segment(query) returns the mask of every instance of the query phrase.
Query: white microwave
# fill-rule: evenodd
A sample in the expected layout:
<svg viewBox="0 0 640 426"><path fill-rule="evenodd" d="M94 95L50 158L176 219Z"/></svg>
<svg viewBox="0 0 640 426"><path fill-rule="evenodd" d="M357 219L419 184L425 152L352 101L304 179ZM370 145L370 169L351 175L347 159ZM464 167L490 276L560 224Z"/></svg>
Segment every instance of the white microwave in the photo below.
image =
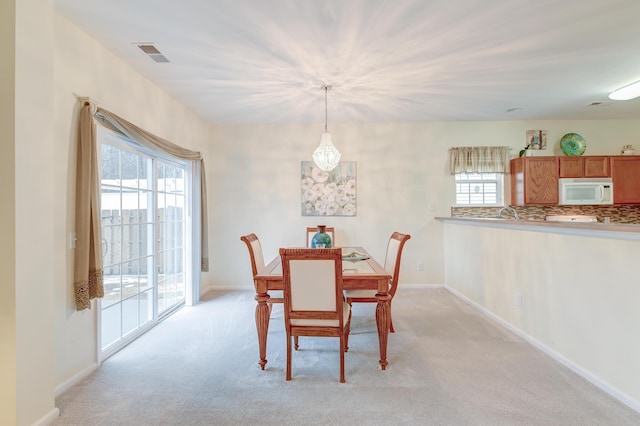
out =
<svg viewBox="0 0 640 426"><path fill-rule="evenodd" d="M613 204L613 184L611 178L559 178L559 204L564 205L608 205Z"/></svg>

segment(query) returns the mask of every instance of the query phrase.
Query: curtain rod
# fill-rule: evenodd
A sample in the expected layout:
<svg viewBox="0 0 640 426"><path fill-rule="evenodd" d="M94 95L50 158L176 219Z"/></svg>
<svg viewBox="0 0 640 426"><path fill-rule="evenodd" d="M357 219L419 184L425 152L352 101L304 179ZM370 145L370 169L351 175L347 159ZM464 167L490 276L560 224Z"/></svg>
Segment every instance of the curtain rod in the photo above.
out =
<svg viewBox="0 0 640 426"><path fill-rule="evenodd" d="M85 96L81 96L75 93L73 93L74 97L78 100L82 102L83 102L84 105L90 105L92 104L97 106L98 103L96 101L89 97Z"/></svg>

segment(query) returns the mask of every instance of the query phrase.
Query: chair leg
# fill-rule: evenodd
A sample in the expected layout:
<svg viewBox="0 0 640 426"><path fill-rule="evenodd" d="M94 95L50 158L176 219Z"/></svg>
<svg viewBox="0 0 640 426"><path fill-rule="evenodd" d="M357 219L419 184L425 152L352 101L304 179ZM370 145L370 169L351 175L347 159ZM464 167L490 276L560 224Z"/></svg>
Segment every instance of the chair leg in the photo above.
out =
<svg viewBox="0 0 640 426"><path fill-rule="evenodd" d="M352 314L350 309L349 316L347 322L345 326L345 352L348 352L349 347L348 344L349 337L350 331L350 323Z"/></svg>
<svg viewBox="0 0 640 426"><path fill-rule="evenodd" d="M298 350L299 349L298 340L298 336L294 336L294 344L295 350Z"/></svg>
<svg viewBox="0 0 640 426"><path fill-rule="evenodd" d="M287 350L286 371L286 379L287 381L291 380L291 366L292 362L291 359L292 355L291 344L291 337L288 333L287 336Z"/></svg>
<svg viewBox="0 0 640 426"><path fill-rule="evenodd" d="M340 339L340 381L341 383L345 383L345 351L344 349L346 344L343 337L343 335L341 332Z"/></svg>
<svg viewBox="0 0 640 426"><path fill-rule="evenodd" d="M393 325L391 310L391 300L389 303L389 318L390 328L390 332L394 333L395 331Z"/></svg>

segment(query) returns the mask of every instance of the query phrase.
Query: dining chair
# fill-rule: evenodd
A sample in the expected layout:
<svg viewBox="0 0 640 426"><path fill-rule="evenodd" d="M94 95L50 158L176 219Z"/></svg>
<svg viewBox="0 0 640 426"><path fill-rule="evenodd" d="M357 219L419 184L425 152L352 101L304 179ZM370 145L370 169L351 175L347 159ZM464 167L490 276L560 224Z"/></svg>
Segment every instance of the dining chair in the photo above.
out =
<svg viewBox="0 0 640 426"><path fill-rule="evenodd" d="M281 248L279 252L282 260L284 295L284 315L287 346L286 380L291 380L292 358L292 337L297 340L297 336L328 337L338 337L340 346L340 382L345 383L344 362L345 354L348 350L348 341L350 322L350 305L344 302L342 272L342 258L341 249L329 248L320 249L300 248ZM296 341L295 350L299 349Z"/></svg>
<svg viewBox="0 0 640 426"><path fill-rule="evenodd" d="M245 242L249 251L250 259L251 260L252 276L255 278L259 271L265 267L264 257L260 241L254 233L239 237L240 239ZM273 291L274 294L280 297L272 297L268 300L269 312L271 312L273 303L283 303L284 299L281 291Z"/></svg>
<svg viewBox="0 0 640 426"><path fill-rule="evenodd" d="M306 237L307 243L307 247L311 247L311 242L314 236L318 231L318 227L314 227L307 227ZM332 247L336 247L335 239L334 236L335 232L334 227L327 227L326 226L325 231L331 237Z"/></svg>
<svg viewBox="0 0 640 426"><path fill-rule="evenodd" d="M397 290L401 261L401 257L404 245L411 237L409 234L403 234L395 231L389 238L384 265L384 269L392 276L389 282L389 307L390 331L395 333L393 325L391 313L391 303ZM353 302L377 303L376 290L347 290L345 293L347 303L351 306Z"/></svg>

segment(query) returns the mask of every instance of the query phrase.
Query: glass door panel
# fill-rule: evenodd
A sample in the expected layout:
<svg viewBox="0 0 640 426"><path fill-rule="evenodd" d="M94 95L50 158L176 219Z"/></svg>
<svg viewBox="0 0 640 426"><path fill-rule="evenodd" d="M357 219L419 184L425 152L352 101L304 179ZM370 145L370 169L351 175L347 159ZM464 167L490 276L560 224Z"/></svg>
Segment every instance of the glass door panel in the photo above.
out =
<svg viewBox="0 0 640 426"><path fill-rule="evenodd" d="M186 229L185 212L185 187L184 178L186 166L130 149L118 136L109 134L101 145L101 165L102 241L105 294L100 303L101 315L100 329L101 349L103 353L112 353L130 341L156 321L184 304L186 291L184 234Z"/></svg>

